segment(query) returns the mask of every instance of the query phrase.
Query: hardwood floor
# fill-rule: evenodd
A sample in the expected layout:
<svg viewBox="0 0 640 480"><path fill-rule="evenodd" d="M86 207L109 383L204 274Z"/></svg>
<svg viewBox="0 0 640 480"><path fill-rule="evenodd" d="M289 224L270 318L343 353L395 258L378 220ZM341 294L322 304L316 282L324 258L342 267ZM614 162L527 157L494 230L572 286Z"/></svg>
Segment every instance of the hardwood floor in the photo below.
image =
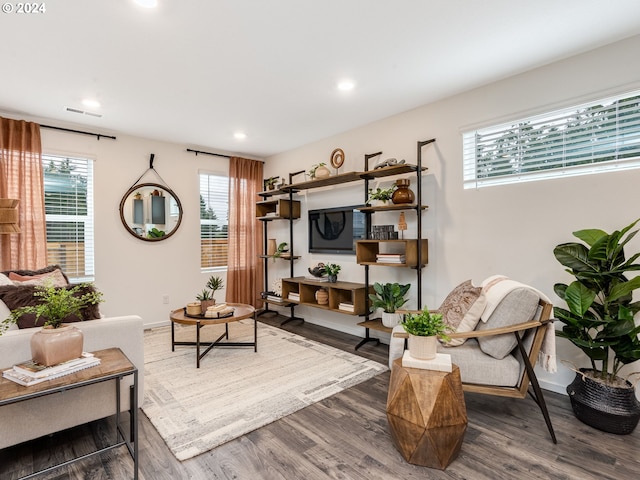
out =
<svg viewBox="0 0 640 480"><path fill-rule="evenodd" d="M145 480L208 479L270 480L317 479L517 479L640 479L640 428L630 435L620 436L604 433L586 426L573 417L567 396L544 392L558 440L557 446L552 443L539 410L532 400L517 400L471 394L465 394L469 422L460 456L444 471L425 468L406 463L392 445L388 430L385 407L389 376L388 372L185 462L177 461L144 414L140 413L140 478ZM0 451L0 480L14 479L50 464L64 460L110 442L113 422L110 418ZM124 447L39 477L46 479L93 479L116 480L132 478L132 462ZM294 321L283 328L351 352L360 338L309 324ZM355 353L386 364L388 351L385 345L367 344ZM269 318L265 315L260 320L271 325L280 325L282 317Z"/></svg>

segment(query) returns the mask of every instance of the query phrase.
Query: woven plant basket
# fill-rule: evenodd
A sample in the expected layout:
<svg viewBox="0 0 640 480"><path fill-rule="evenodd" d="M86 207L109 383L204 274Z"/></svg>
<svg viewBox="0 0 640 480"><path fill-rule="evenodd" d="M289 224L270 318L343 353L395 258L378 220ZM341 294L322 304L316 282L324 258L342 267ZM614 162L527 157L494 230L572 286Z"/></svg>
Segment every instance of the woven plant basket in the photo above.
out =
<svg viewBox="0 0 640 480"><path fill-rule="evenodd" d="M636 427L640 418L640 403L637 399L634 386L626 380L626 387L615 387L597 381L582 374L593 370L581 368L574 380L567 388L575 416L584 423L597 429L607 432L621 435L630 434Z"/></svg>

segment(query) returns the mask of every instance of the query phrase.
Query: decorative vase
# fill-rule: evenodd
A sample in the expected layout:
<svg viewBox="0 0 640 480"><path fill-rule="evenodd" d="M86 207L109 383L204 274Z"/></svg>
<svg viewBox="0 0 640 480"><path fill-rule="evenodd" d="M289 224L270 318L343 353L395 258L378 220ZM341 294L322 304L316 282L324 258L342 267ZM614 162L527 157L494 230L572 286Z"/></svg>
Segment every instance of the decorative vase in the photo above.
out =
<svg viewBox="0 0 640 480"><path fill-rule="evenodd" d="M409 352L411 357L422 360L429 360L436 357L437 349L437 341L436 336L416 336L409 334L408 344Z"/></svg>
<svg viewBox="0 0 640 480"><path fill-rule="evenodd" d="M326 178L331 176L331 173L329 169L325 166L320 166L316 168L315 173L315 179L319 179Z"/></svg>
<svg viewBox="0 0 640 480"><path fill-rule="evenodd" d="M331 283L336 283L337 281L337 275L328 275L328 282Z"/></svg>
<svg viewBox="0 0 640 480"><path fill-rule="evenodd" d="M202 315L204 315L209 307L215 305L216 301L215 299L212 299L208 300L201 300L200 303L200 310Z"/></svg>
<svg viewBox="0 0 640 480"><path fill-rule="evenodd" d="M619 387L607 385L582 374L594 371L590 369L581 368L571 384L567 386L567 390L575 416L584 423L597 429L610 433L622 435L630 434L636 427L640 418L640 403L637 399L634 386L630 382L625 380L625 386Z"/></svg>
<svg viewBox="0 0 640 480"><path fill-rule="evenodd" d="M328 304L328 301L329 297L328 292L324 289L320 289L315 292L315 297L318 304L319 305L324 305Z"/></svg>
<svg viewBox="0 0 640 480"><path fill-rule="evenodd" d="M382 311L382 324L388 328L392 328L398 325L402 322L403 314L395 313L389 313Z"/></svg>
<svg viewBox="0 0 640 480"><path fill-rule="evenodd" d="M399 179L395 183L397 188L392 195L392 202L395 204L409 204L415 202L415 195L413 191L409 188L410 184L410 179Z"/></svg>
<svg viewBox="0 0 640 480"><path fill-rule="evenodd" d="M33 361L41 365L50 366L81 357L83 350L83 332L72 325L64 324L59 328L45 327L32 335L31 340L31 352Z"/></svg>
<svg viewBox="0 0 640 480"><path fill-rule="evenodd" d="M272 256L276 253L277 249L277 246L276 239L268 239L267 250L267 254L268 256Z"/></svg>

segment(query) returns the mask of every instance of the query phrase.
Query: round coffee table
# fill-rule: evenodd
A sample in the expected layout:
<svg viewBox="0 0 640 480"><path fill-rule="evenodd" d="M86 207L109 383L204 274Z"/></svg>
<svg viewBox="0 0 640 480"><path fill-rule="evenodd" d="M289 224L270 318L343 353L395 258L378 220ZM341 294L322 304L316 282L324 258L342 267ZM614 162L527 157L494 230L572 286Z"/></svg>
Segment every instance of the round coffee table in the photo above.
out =
<svg viewBox="0 0 640 480"><path fill-rule="evenodd" d="M221 318L199 317L195 317L187 316L183 308L172 311L170 315L171 325L171 333L172 351L175 351L175 345L181 345L196 346L196 367L200 368L200 360L210 351L215 347L235 347L254 346L254 352L257 352L257 321L255 317L255 308L249 304L230 303L226 304L234 308L233 315ZM222 342L223 339L229 340L229 323L238 321L252 317L254 321L254 338L253 342ZM200 330L203 326L210 325L217 325L220 324L225 324L225 332L214 341L210 342L200 342ZM175 323L196 326L196 341L175 341ZM208 347L200 354L201 346Z"/></svg>

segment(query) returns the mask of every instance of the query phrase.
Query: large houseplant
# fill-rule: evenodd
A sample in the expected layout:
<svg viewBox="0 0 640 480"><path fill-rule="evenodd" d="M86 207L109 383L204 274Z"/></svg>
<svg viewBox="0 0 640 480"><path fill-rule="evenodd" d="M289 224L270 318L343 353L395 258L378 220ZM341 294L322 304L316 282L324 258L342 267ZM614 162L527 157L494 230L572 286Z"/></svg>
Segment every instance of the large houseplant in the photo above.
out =
<svg viewBox="0 0 640 480"><path fill-rule="evenodd" d="M402 319L402 314L395 313L397 309L403 306L407 301L405 296L410 288L410 284L403 285L396 283L389 283L381 284L376 282L373 286L375 294L369 294L370 306L370 311L374 311L379 308L383 309L382 318L382 322L385 327L392 328L400 323Z"/></svg>
<svg viewBox="0 0 640 480"><path fill-rule="evenodd" d="M583 242L560 243L554 250L555 257L575 279L570 285L558 283L553 287L556 294L566 302L568 308L554 307L555 316L565 325L556 335L567 339L582 350L591 360L591 369L580 369L573 383L567 388L576 416L582 421L597 428L614 433L631 433L640 418L640 405L636 400L634 388L631 383L617 376L621 366L640 360L640 327L634 322L634 316L640 309L640 302L633 302L632 293L640 287L640 276L629 279L626 273L640 270L640 264L636 263L640 253L636 253L627 258L624 248L639 230L632 230L639 220L620 230L609 234L599 229L580 230L572 234ZM621 403L627 404L629 412L621 415L612 412L620 410ZM582 395L582 388L586 386L596 389L601 393L589 391Z"/></svg>
<svg viewBox="0 0 640 480"><path fill-rule="evenodd" d="M444 322L442 314L430 312L426 306L421 312L412 314L407 314L402 323L403 328L409 335L408 346L411 357L427 360L436 357L437 341L438 336L447 342L451 338L446 334L449 328Z"/></svg>

